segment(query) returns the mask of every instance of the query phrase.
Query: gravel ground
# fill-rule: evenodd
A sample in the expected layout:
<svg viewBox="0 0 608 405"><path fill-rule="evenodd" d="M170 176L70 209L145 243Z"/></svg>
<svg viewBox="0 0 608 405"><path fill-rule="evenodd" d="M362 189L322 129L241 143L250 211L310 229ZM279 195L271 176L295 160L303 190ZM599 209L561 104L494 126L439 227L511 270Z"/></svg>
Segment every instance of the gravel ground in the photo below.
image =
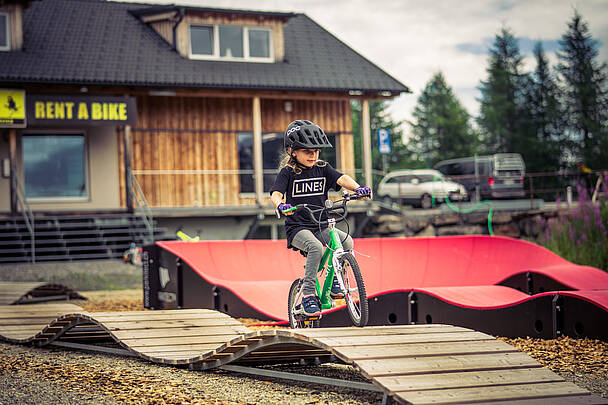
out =
<svg viewBox="0 0 608 405"><path fill-rule="evenodd" d="M0 343L0 404L9 404L189 404L376 404L382 402L381 394L372 392L249 376L220 370L202 372L154 364L139 359L56 348L37 348ZM554 340L500 338L529 354L564 378L601 396L608 397L608 343L595 340L562 338ZM75 302L90 312L100 311L141 310L141 289L131 290L86 292L89 301ZM367 381L350 366L333 364L315 366L273 366L274 370L302 373L358 381ZM241 320L247 324L256 320Z"/></svg>

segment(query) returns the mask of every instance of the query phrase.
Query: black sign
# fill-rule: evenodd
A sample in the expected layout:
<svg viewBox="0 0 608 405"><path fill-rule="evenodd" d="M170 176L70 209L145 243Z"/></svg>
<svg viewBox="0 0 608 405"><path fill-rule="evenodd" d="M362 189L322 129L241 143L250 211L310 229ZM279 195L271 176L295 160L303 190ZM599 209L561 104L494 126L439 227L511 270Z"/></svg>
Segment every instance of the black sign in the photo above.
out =
<svg viewBox="0 0 608 405"><path fill-rule="evenodd" d="M28 125L39 125L50 124L68 126L82 126L118 124L129 125L135 125L137 116L136 103L135 97L82 96L76 95L38 95L27 94L27 119Z"/></svg>

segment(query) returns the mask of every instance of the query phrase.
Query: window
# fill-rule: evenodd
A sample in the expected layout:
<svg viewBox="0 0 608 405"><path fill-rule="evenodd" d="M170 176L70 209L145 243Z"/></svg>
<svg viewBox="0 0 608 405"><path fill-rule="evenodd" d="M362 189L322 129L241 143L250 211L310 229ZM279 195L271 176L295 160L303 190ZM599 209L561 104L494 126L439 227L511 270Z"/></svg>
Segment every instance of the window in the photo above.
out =
<svg viewBox="0 0 608 405"><path fill-rule="evenodd" d="M329 163L330 165L338 170L338 164L337 160L338 152L338 145L337 143L338 139L335 134L326 134L326 135L333 148L322 148L320 154L319 159L323 160Z"/></svg>
<svg viewBox="0 0 608 405"><path fill-rule="evenodd" d="M274 183L283 154L283 133L270 132L262 135L262 146L264 181L264 191L269 192ZM239 170L247 172L239 174L241 193L251 193L255 192L255 185L253 175L253 134L249 132L242 132L237 135L239 162ZM334 148L321 149L320 159L327 161L335 168L336 164L337 148L335 135L327 135Z"/></svg>
<svg viewBox="0 0 608 405"><path fill-rule="evenodd" d="M25 134L22 138L25 193L27 199L60 199L79 200L86 199L88 195L86 184L85 155L85 139L84 134Z"/></svg>
<svg viewBox="0 0 608 405"><path fill-rule="evenodd" d="M10 38L9 15L6 13L0 13L0 50L4 51L6 50L10 50Z"/></svg>
<svg viewBox="0 0 608 405"><path fill-rule="evenodd" d="M196 59L205 59L235 61L273 62L272 43L271 29L263 27L248 27L232 25L190 25L190 57Z"/></svg>

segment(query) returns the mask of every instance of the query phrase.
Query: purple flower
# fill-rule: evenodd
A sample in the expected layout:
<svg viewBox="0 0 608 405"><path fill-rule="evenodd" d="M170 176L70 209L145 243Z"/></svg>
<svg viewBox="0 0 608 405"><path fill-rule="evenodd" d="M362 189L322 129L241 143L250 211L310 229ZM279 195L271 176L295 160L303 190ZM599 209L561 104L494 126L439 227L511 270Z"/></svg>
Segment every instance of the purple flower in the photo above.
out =
<svg viewBox="0 0 608 405"><path fill-rule="evenodd" d="M571 244L574 244L575 242L575 236L573 230L573 229L571 226L569 229L569 237Z"/></svg>
<svg viewBox="0 0 608 405"><path fill-rule="evenodd" d="M587 241L587 236L583 233L582 235L581 233L580 241L583 243Z"/></svg>
<svg viewBox="0 0 608 405"><path fill-rule="evenodd" d="M556 205L558 210L560 208L561 200L562 199L558 197L556 200Z"/></svg>

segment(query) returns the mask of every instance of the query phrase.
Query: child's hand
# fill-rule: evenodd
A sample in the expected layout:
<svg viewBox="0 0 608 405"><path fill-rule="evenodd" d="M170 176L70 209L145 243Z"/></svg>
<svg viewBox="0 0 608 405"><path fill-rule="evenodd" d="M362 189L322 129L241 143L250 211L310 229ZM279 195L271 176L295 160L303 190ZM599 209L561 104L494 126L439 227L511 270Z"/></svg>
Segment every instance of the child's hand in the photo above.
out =
<svg viewBox="0 0 608 405"><path fill-rule="evenodd" d="M290 204L285 203L281 203L277 208L280 213L284 215L293 215L294 211L284 212L287 210L289 210L293 208L294 207Z"/></svg>
<svg viewBox="0 0 608 405"><path fill-rule="evenodd" d="M366 197L371 198L371 191L370 187L360 187L356 189L355 192L359 197Z"/></svg>

